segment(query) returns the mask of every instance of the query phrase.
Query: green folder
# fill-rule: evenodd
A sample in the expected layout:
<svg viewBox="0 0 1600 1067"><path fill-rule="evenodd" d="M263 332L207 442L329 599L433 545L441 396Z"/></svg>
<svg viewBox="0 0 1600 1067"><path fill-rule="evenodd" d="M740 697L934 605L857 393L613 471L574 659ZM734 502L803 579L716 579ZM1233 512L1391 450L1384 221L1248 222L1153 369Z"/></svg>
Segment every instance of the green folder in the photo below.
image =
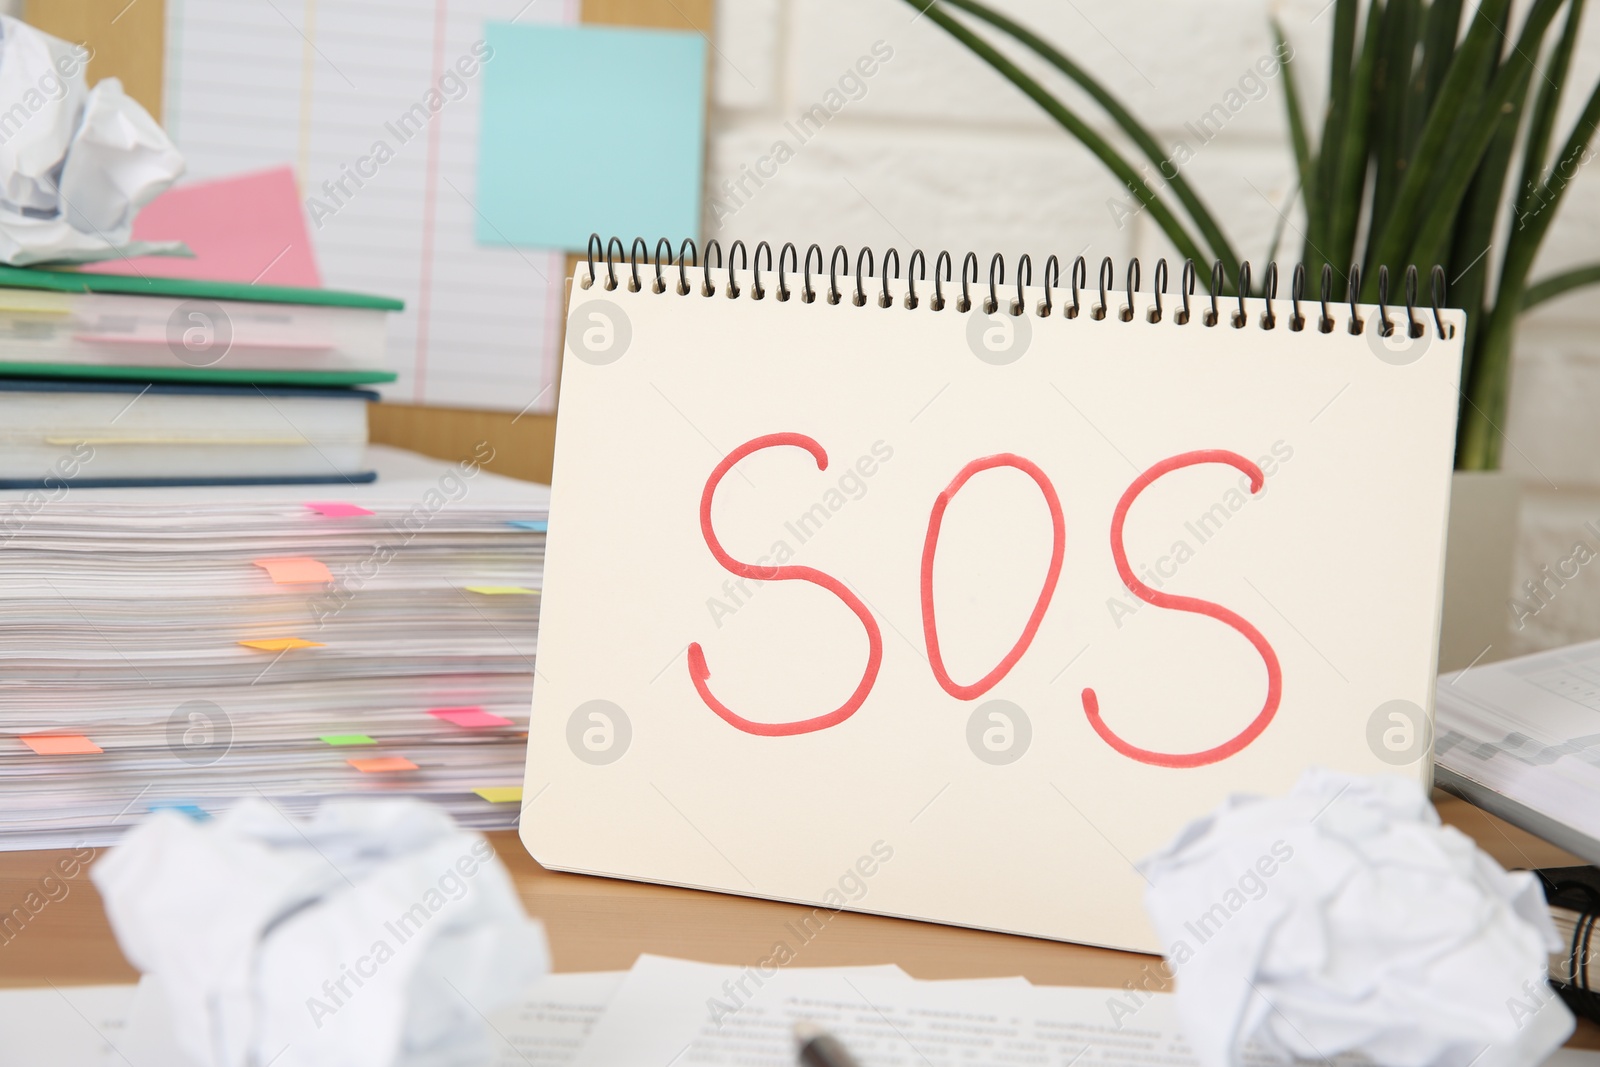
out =
<svg viewBox="0 0 1600 1067"><path fill-rule="evenodd" d="M398 311L404 308L403 301L386 297L335 290L250 284L246 283L135 276L0 266L0 287L36 289L73 293L106 293L176 297L192 299L223 300L346 307Z"/></svg>

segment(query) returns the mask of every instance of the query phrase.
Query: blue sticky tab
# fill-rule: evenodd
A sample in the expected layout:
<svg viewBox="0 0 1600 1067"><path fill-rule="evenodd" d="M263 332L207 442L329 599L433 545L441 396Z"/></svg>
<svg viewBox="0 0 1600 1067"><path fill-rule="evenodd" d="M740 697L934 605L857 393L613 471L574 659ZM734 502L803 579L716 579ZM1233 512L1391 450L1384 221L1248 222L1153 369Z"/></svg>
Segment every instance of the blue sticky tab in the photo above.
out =
<svg viewBox="0 0 1600 1067"><path fill-rule="evenodd" d="M535 532L547 532L548 524L547 520L511 520L507 522L510 526Z"/></svg>
<svg viewBox="0 0 1600 1067"><path fill-rule="evenodd" d="M189 816L194 821L203 821L211 817L209 813L195 804L175 801L158 801L149 805L148 811L153 812L164 809L177 811Z"/></svg>

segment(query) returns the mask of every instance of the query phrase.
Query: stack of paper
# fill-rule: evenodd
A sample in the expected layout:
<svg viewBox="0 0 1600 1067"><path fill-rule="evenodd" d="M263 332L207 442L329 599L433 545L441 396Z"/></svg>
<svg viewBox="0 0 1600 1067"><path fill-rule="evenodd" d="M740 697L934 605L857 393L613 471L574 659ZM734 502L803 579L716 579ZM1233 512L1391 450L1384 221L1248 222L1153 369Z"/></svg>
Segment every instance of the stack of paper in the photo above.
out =
<svg viewBox="0 0 1600 1067"><path fill-rule="evenodd" d="M794 1024L803 1020L832 1032L865 1067L1022 1064L1188 1067L1197 1061L1179 1034L1171 995L1126 989L1035 986L1022 977L920 982L894 966L821 968L787 965L775 958L741 968L642 955L630 972L553 974L540 981L512 1008L486 1014L498 1050L491 1067L656 1067L693 1064L750 1067L791 1067L796 1061ZM140 1042L126 1023L134 986L18 991L0 994L0 1027L13 1039L18 1067L70 1062L121 1067L173 1067L172 1051ZM308 1062L307 1049L285 1061ZM1252 1050L1245 1062L1266 1062Z"/></svg>
<svg viewBox="0 0 1600 1067"><path fill-rule="evenodd" d="M105 843L153 806L179 806L199 816L242 796L263 796L290 813L306 814L325 797L365 792L414 794L442 803L467 826L509 827L517 815L533 669L549 490L485 473L488 445L459 463L448 463L380 447L370 451L380 476L374 485L84 490L65 478L47 489L0 491L0 582L6 615L0 653L0 793L0 848Z"/></svg>
<svg viewBox="0 0 1600 1067"><path fill-rule="evenodd" d="M1594 863L1600 863L1600 707L1600 641L1593 641L1442 675L1436 690L1437 739L1434 745L1436 784Z"/></svg>

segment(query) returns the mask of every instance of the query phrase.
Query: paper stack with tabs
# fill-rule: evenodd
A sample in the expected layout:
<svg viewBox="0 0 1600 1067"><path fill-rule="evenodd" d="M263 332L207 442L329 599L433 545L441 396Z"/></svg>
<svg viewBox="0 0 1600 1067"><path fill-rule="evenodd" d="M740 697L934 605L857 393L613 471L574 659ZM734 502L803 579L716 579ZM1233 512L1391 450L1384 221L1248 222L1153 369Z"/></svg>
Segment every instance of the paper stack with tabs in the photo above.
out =
<svg viewBox="0 0 1600 1067"><path fill-rule="evenodd" d="M325 797L361 793L418 795L443 804L466 826L510 826L518 815L548 513L548 489L486 472L494 450L485 443L454 463L375 446L368 457L378 476L370 485L81 489L70 477L39 488L0 490L0 596L5 600L0 675L5 711L0 720L0 849L108 843L140 813L171 806L202 818L241 797L263 797L286 812L304 814Z"/></svg>

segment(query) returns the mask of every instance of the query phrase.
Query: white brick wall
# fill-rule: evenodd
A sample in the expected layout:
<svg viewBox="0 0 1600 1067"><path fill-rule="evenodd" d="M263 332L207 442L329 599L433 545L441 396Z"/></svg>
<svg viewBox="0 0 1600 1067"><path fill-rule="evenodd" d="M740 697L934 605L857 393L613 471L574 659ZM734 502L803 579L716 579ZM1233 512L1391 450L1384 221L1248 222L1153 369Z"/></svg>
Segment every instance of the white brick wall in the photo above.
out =
<svg viewBox="0 0 1600 1067"><path fill-rule="evenodd" d="M1114 257L1120 270L1127 257L1172 257L1172 245L1146 215L1119 224L1106 202L1122 199L1120 186L1104 167L1024 96L903 0L719 0L716 65L704 230L721 241L786 241L935 251L1017 254ZM1226 94L1271 46L1267 0L1121 0L1114 4L1063 4L1056 0L994 0L1000 9L1043 35L1109 86L1164 143L1199 144L1186 127ZM1504 463L1527 484L1516 584L1569 553L1586 520L1600 517L1600 288L1568 297L1526 320L1520 336ZM1183 168L1241 255L1259 266L1295 180L1287 139L1280 78L1272 80ZM1600 168L1591 166L1569 192L1536 274L1600 259ZM1598 560L1512 638L1524 650L1600 635L1600 567ZM1323 95L1329 14L1322 0L1270 0L1296 49L1297 84L1314 114ZM879 40L893 50L843 108L803 145L785 125L837 87ZM1574 67L1560 129L1569 127L1600 71L1600 17L1591 13ZM1110 125L1064 78L1044 73L1044 81L1107 133ZM1291 263L1300 255L1299 216L1293 212L1277 259ZM761 162L781 139L795 152L781 164ZM758 166L775 175L758 183L744 169Z"/></svg>

